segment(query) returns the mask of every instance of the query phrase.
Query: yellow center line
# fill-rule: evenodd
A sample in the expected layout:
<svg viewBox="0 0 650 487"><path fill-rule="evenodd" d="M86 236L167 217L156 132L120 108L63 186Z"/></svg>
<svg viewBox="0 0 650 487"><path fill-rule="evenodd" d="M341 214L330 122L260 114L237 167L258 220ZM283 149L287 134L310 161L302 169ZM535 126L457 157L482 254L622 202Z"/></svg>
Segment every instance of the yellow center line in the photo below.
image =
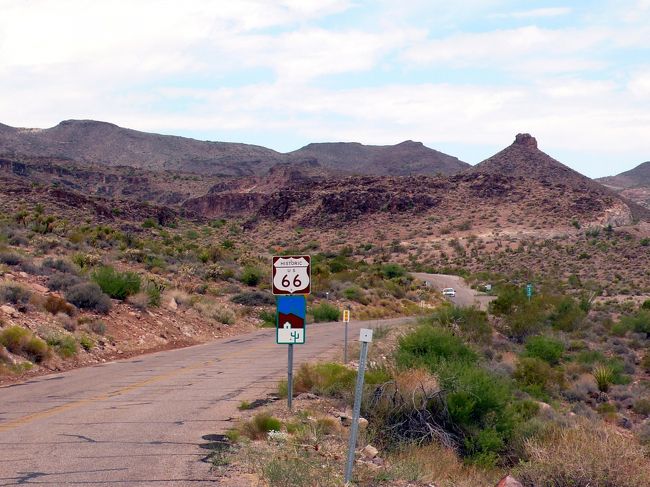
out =
<svg viewBox="0 0 650 487"><path fill-rule="evenodd" d="M264 344L238 351L229 353L212 360L196 363L180 369L176 369L166 373L154 376L144 380L129 385L111 392L103 393L93 397L82 399L31 414L5 422L0 424L0 432L12 429L80 407L84 405L95 403L116 397L141 388L145 386L178 376L194 370L212 365L224 359L231 358L253 352L259 352L265 349L271 349L277 345Z"/></svg>

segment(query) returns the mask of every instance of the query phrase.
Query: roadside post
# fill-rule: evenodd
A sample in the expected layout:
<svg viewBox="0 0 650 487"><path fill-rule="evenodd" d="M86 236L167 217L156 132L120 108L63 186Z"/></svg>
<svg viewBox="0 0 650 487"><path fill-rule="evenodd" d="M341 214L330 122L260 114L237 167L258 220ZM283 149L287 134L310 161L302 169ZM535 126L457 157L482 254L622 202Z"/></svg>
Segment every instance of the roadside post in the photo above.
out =
<svg viewBox="0 0 650 487"><path fill-rule="evenodd" d="M272 287L273 293L276 297L276 344L288 344L287 371L287 404L290 411L292 409L293 381L293 360L294 344L305 344L306 316L306 295L310 294L311 286L311 258L308 256L272 257Z"/></svg>
<svg viewBox="0 0 650 487"><path fill-rule="evenodd" d="M343 312L344 332L344 363L347 364L348 362L348 326L350 319L350 310L346 308Z"/></svg>
<svg viewBox="0 0 650 487"><path fill-rule="evenodd" d="M363 390L365 370L367 357L368 345L372 340L373 329L360 329L360 339L361 345L360 358L357 376L352 422L351 426L347 460L345 472L345 481L346 485L351 481L356 449L360 411Z"/></svg>
<svg viewBox="0 0 650 487"><path fill-rule="evenodd" d="M529 282L526 286L526 294L529 302L530 302L533 294L533 285L530 283Z"/></svg>

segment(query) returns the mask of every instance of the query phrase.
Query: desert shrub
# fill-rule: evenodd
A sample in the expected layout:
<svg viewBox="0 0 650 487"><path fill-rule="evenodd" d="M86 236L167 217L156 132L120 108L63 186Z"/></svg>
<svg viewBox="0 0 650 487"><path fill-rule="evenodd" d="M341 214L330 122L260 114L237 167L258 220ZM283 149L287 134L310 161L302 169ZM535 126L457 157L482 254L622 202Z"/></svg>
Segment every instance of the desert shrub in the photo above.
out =
<svg viewBox="0 0 650 487"><path fill-rule="evenodd" d="M488 320L487 314L475 307L466 307L453 306L442 308L434 313L428 318L423 320L423 322L446 327L459 334L464 338L473 342L482 343L486 343L490 342L492 334L492 329Z"/></svg>
<svg viewBox="0 0 650 487"><path fill-rule="evenodd" d="M66 291L65 296L69 302L82 309L94 310L100 313L106 314L110 311L112 304L110 299L107 295L103 293L101 288L95 283L81 283L71 287Z"/></svg>
<svg viewBox="0 0 650 487"><path fill-rule="evenodd" d="M232 297L231 300L234 303L249 306L266 306L275 304L275 298L270 294L266 293L257 291L251 292L246 292L238 294Z"/></svg>
<svg viewBox="0 0 650 487"><path fill-rule="evenodd" d="M256 267L252 266L246 266L243 270L239 278L242 283L251 286L257 286L261 281L263 274L261 270Z"/></svg>
<svg viewBox="0 0 650 487"><path fill-rule="evenodd" d="M103 321L99 320L94 320L87 324L88 329L94 333L98 334L99 335L104 335L106 331L106 325Z"/></svg>
<svg viewBox="0 0 650 487"><path fill-rule="evenodd" d="M146 293L140 291L139 293L132 295L127 298L127 302L132 306L137 309L142 311L146 310L149 303L149 298Z"/></svg>
<svg viewBox="0 0 650 487"><path fill-rule="evenodd" d="M258 318L263 321L262 322L261 326L264 327L275 327L276 325L276 316L275 312L264 310L259 313Z"/></svg>
<svg viewBox="0 0 650 487"><path fill-rule="evenodd" d="M241 433L245 436L253 440L265 439L270 431L280 431L282 426L281 421L267 413L261 413L256 415L250 420L244 423L240 428Z"/></svg>
<svg viewBox="0 0 650 487"><path fill-rule="evenodd" d="M312 307L311 311L315 322L325 322L338 321L340 318L340 311L337 307L325 302L318 305Z"/></svg>
<svg viewBox="0 0 650 487"><path fill-rule="evenodd" d="M650 336L650 311L642 309L634 315L624 316L621 320L621 325L627 329L632 330L637 333L643 333Z"/></svg>
<svg viewBox="0 0 650 487"><path fill-rule="evenodd" d="M343 294L344 297L349 300L358 302L362 304L366 304L369 302L365 296L363 291L360 287L356 286L352 286L344 289Z"/></svg>
<svg viewBox="0 0 650 487"><path fill-rule="evenodd" d="M92 275L92 280L99 285L102 291L112 298L117 299L124 300L129 296L136 294L140 291L141 283L140 277L135 272L120 272L109 266L103 266L96 270Z"/></svg>
<svg viewBox="0 0 650 487"><path fill-rule="evenodd" d="M78 270L76 266L70 262L66 260L62 259L58 259L46 258L43 262L41 266L44 270L48 271L53 270L66 274L77 274Z"/></svg>
<svg viewBox="0 0 650 487"><path fill-rule="evenodd" d="M650 353L646 353L642 359L640 364L643 369L647 372L650 372Z"/></svg>
<svg viewBox="0 0 650 487"><path fill-rule="evenodd" d="M565 347L561 341L545 336L535 336L530 338L526 341L525 350L525 356L530 357L538 358L547 362L553 365L558 364L564 352Z"/></svg>
<svg viewBox="0 0 650 487"><path fill-rule="evenodd" d="M27 329L17 326L13 326L3 330L0 334L0 345L3 345L6 349L15 354L24 356L34 362L39 363L46 359L49 354L48 346L44 341L34 335Z"/></svg>
<svg viewBox="0 0 650 487"><path fill-rule="evenodd" d="M6 285L0 285L0 302L10 303L15 304L24 304L28 302L31 296L31 292L25 288L18 285L8 284Z"/></svg>
<svg viewBox="0 0 650 487"><path fill-rule="evenodd" d="M50 351L46 342L41 339L37 337L32 335L23 347L23 351L22 355L26 356L30 360L36 363L40 363L47 359L50 355Z"/></svg>
<svg viewBox="0 0 650 487"><path fill-rule="evenodd" d="M194 307L204 316L223 324L229 325L235 323L235 314L229 309L211 301L202 301L195 303Z"/></svg>
<svg viewBox="0 0 650 487"><path fill-rule="evenodd" d="M269 487L283 487L287 486L298 487L310 487L316 485L326 485L321 483L323 472L315 469L313 464L304 457L286 457L276 458L274 457L263 467L262 472L264 478L268 483Z"/></svg>
<svg viewBox="0 0 650 487"><path fill-rule="evenodd" d="M60 313L56 315L56 319L57 323L63 327L67 331L72 332L76 331L77 327L77 322L68 315L64 313Z"/></svg>
<svg viewBox="0 0 650 487"><path fill-rule="evenodd" d="M384 278L391 279L406 276L406 270L402 266L392 263L381 266L380 271Z"/></svg>
<svg viewBox="0 0 650 487"><path fill-rule="evenodd" d="M510 314L505 316L504 320L505 328L505 332L508 337L518 342L522 342L528 337L536 334L542 331L546 326L546 314L539 300L533 300L529 303L527 302L513 310Z"/></svg>
<svg viewBox="0 0 650 487"><path fill-rule="evenodd" d="M31 334L32 333L28 330L19 326L12 326L5 329L0 332L0 343L8 350L13 353L20 353L24 345L28 340Z"/></svg>
<svg viewBox="0 0 650 487"><path fill-rule="evenodd" d="M148 281L145 286L144 291L146 294L148 301L148 305L154 307L160 307L162 299L162 295L165 286L160 283L152 281Z"/></svg>
<svg viewBox="0 0 650 487"><path fill-rule="evenodd" d="M490 312L496 315L508 315L512 313L516 307L525 303L526 302L526 298L522 290L514 286L505 286L500 288L496 299L491 302L489 306Z"/></svg>
<svg viewBox="0 0 650 487"><path fill-rule="evenodd" d="M646 310L650 310L650 299L643 301L641 308Z"/></svg>
<svg viewBox="0 0 650 487"><path fill-rule="evenodd" d="M47 286L50 290L55 291L66 291L70 288L82 282L82 279L72 274L67 274L56 272L48 278Z"/></svg>
<svg viewBox="0 0 650 487"><path fill-rule="evenodd" d="M342 365L334 363L321 363L317 364L302 364L295 375L294 382L294 393L308 392L312 392L317 394L338 397L348 396L354 388L356 377L356 372Z"/></svg>
<svg viewBox="0 0 650 487"><path fill-rule="evenodd" d="M17 266L22 262L23 258L18 254L13 252L8 252L4 251L0 253L0 263L11 266Z"/></svg>
<svg viewBox="0 0 650 487"><path fill-rule="evenodd" d="M439 423L453 440L462 454L474 462L487 466L496 464L500 456L510 448L510 441L519 424L528 420L536 413L536 409L527 403L514 399L511 381L478 366L478 356L450 330L424 325L400 339L395 357L398 365L402 370L424 367L438 377L444 402L441 406L448 416L447 422Z"/></svg>
<svg viewBox="0 0 650 487"><path fill-rule="evenodd" d="M46 299L44 305L45 310L54 315L58 315L59 313L63 313L69 316L73 315L75 310L73 306L69 304L66 300L59 297L53 295L49 295Z"/></svg>
<svg viewBox="0 0 650 487"><path fill-rule="evenodd" d="M563 376L561 372L553 369L547 362L539 358L533 357L521 357L517 365L513 376L523 387L527 391L536 397L541 398L548 392L559 385L563 385Z"/></svg>
<svg viewBox="0 0 650 487"><path fill-rule="evenodd" d="M633 405L633 409L635 413L646 416L650 416L650 399L646 398L640 398L635 401Z"/></svg>
<svg viewBox="0 0 650 487"><path fill-rule="evenodd" d="M95 343L93 339L87 335L82 335L79 340L79 343L85 351L89 351L93 349L95 345Z"/></svg>
<svg viewBox="0 0 650 487"><path fill-rule="evenodd" d="M47 337L46 341L48 345L54 349L61 357L65 358L69 358L73 356L78 352L78 348L76 340L70 335L55 334Z"/></svg>
<svg viewBox="0 0 650 487"><path fill-rule="evenodd" d="M549 317L551 322L554 327L563 331L573 331L581 327L585 317L585 312L580 308L579 303L570 297L563 297L555 306L555 308Z"/></svg>
<svg viewBox="0 0 650 487"><path fill-rule="evenodd" d="M545 438L527 441L526 448L529 460L516 468L514 475L525 487L547 486L552 487L647 487L650 476L650 466L641 447L611 427L581 421L569 428L558 428Z"/></svg>

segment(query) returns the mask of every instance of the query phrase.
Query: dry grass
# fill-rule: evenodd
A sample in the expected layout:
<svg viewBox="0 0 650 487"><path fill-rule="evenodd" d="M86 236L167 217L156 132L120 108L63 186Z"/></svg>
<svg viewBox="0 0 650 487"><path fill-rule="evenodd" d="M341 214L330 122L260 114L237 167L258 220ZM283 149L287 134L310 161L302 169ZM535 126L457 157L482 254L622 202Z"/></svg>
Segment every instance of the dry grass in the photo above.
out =
<svg viewBox="0 0 650 487"><path fill-rule="evenodd" d="M525 447L531 460L518 468L516 476L526 487L566 487L650 487L650 463L641 446L633 439L623 435L613 427L581 421L571 428L558 430L543 440L529 441Z"/></svg>
<svg viewBox="0 0 650 487"><path fill-rule="evenodd" d="M390 477L402 480L432 484L438 487L475 487L494 486L499 479L503 476L503 472L495 471L486 471L464 464L453 450L445 448L435 443L423 447L413 446L407 447L388 458Z"/></svg>

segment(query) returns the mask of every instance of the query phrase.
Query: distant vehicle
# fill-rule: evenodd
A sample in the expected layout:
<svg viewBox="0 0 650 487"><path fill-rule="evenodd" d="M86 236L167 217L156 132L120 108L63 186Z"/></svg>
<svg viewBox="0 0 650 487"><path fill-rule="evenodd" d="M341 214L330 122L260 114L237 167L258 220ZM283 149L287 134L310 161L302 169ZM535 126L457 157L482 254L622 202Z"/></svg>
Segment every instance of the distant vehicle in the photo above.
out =
<svg viewBox="0 0 650 487"><path fill-rule="evenodd" d="M456 295L456 291L452 288L444 288L442 291L443 296L455 297Z"/></svg>

